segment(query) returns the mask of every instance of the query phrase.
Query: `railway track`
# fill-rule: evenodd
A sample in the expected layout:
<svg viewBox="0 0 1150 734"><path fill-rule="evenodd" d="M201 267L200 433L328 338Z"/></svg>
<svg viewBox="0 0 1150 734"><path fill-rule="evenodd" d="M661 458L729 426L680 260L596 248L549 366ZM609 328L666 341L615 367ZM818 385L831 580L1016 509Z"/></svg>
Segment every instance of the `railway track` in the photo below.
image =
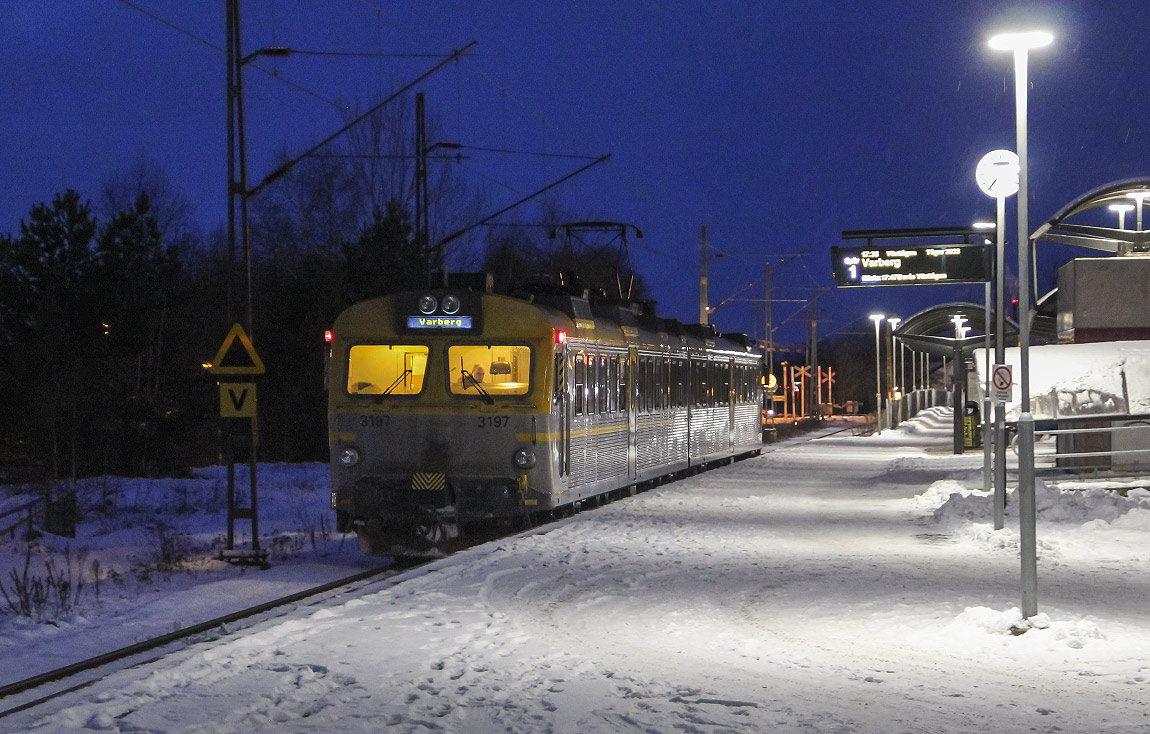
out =
<svg viewBox="0 0 1150 734"><path fill-rule="evenodd" d="M437 559L429 558L411 561L399 561L365 570L349 576L168 633L0 687L0 707L19 697L24 700L0 710L1 718L29 709L60 696L92 685L111 673L153 661L175 650L164 649L193 637L224 629L229 625L247 620L254 624L267 618L279 608L285 613L297 603L311 599L312 605L337 595L350 592L406 570L412 569ZM65 685L37 695L37 690L65 680ZM136 658L154 651L158 654L141 659Z"/></svg>

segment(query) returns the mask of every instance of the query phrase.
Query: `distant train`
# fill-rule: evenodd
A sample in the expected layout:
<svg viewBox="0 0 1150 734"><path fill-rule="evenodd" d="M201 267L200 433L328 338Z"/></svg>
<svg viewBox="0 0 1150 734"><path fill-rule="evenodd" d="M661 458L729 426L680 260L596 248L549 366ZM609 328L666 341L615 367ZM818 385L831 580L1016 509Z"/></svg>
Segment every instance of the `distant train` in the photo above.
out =
<svg viewBox="0 0 1150 734"><path fill-rule="evenodd" d="M549 292L518 299L460 287L412 291L366 300L342 312L329 335L329 430L333 506L340 532L356 531L362 551L376 556L420 550L454 539L465 526L575 507L608 494L631 493L646 482L761 451L761 364L744 335L718 334L714 328L658 318L639 303L598 302L580 294Z"/></svg>

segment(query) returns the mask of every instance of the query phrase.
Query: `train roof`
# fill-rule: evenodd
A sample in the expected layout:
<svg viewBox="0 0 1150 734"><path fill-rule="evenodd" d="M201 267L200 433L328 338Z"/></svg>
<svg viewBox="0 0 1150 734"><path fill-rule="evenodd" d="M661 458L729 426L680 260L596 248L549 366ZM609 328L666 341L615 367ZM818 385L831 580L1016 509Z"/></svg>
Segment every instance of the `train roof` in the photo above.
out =
<svg viewBox="0 0 1150 734"><path fill-rule="evenodd" d="M366 300L348 307L336 320L336 329L342 338L364 338L382 333L410 333L403 325L419 312L417 305L421 297L429 295L439 303L449 296L455 296L462 304L458 313L481 321L471 322L490 336L494 333L509 334L517 330L536 335L549 328L567 330L570 338L585 339L621 346L625 344L676 349L711 349L746 354L752 353L752 342L742 333L720 332L713 324L685 324L677 320L657 316L654 301L610 299L583 291L541 290L508 296L465 287L441 287L404 291ZM531 311L540 315L538 321L528 316Z"/></svg>

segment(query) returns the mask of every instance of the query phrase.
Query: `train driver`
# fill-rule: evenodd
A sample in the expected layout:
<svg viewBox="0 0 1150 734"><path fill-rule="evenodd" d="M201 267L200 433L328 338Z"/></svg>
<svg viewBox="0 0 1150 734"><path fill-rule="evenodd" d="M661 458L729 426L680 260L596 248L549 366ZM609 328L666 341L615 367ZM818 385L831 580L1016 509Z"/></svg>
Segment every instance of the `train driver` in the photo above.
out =
<svg viewBox="0 0 1150 734"><path fill-rule="evenodd" d="M484 382L485 370L481 364L475 364L469 374L464 377L463 380L465 386L470 386Z"/></svg>

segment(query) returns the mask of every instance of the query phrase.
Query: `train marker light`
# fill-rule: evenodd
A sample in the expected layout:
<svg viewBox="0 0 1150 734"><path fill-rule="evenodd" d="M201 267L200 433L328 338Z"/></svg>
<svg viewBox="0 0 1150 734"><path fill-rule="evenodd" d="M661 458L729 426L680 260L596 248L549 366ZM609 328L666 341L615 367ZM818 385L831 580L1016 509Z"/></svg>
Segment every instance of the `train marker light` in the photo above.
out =
<svg viewBox="0 0 1150 734"><path fill-rule="evenodd" d="M358 450L353 447L345 447L340 450L337 457L341 465L348 468L355 466L360 461L360 455Z"/></svg>
<svg viewBox="0 0 1150 734"><path fill-rule="evenodd" d="M536 457L533 451L528 448L520 448L513 454L513 462L516 467L524 470L532 468L536 465Z"/></svg>

